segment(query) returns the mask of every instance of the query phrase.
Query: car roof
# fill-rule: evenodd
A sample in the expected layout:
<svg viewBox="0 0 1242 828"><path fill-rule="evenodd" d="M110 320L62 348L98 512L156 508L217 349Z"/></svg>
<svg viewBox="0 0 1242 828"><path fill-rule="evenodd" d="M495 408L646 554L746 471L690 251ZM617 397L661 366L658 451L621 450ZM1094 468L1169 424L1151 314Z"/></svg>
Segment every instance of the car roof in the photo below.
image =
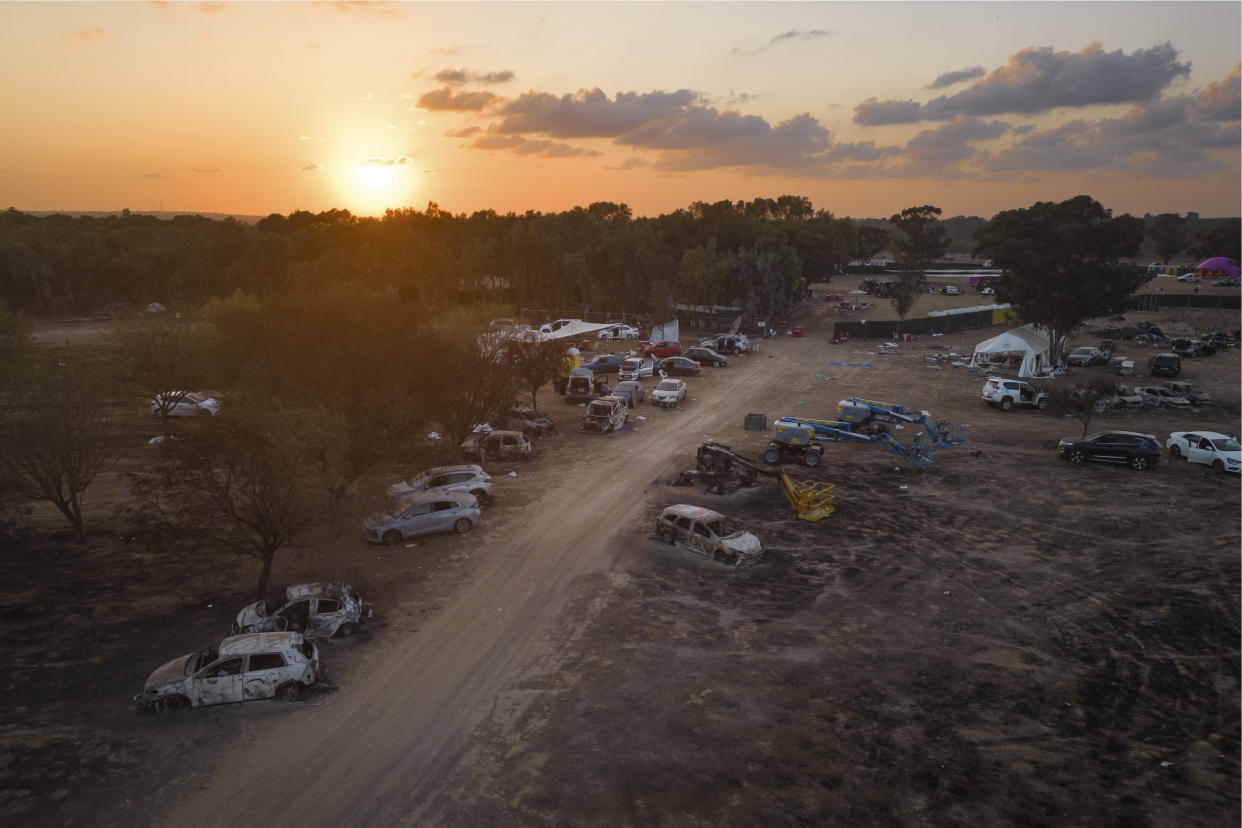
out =
<svg viewBox="0 0 1242 828"><path fill-rule="evenodd" d="M1090 435L1089 439L1109 434L1116 435L1120 435L1138 437L1149 439L1155 441L1155 436L1150 434L1146 434L1138 432L1125 430L1104 430Z"/></svg>
<svg viewBox="0 0 1242 828"><path fill-rule="evenodd" d="M703 507L686 504L677 504L666 507L661 514L673 513L683 516L698 520L711 520L723 518L723 514Z"/></svg>
<svg viewBox="0 0 1242 828"><path fill-rule="evenodd" d="M424 470L417 475L413 480L420 480L440 475L446 473L464 471L469 471L477 473L483 473L484 469L480 466L476 464L457 464L434 467Z"/></svg>
<svg viewBox="0 0 1242 828"><path fill-rule="evenodd" d="M1211 440L1220 439L1230 439L1231 435L1209 431L1182 431L1170 433L1170 437L1176 437L1190 435Z"/></svg>
<svg viewBox="0 0 1242 828"><path fill-rule="evenodd" d="M615 395L608 395L606 396L600 397L592 402L609 402L613 403L620 402L624 403L626 398Z"/></svg>
<svg viewBox="0 0 1242 828"><path fill-rule="evenodd" d="M352 588L349 583L341 581L333 581L331 582L319 582L291 585L286 589L287 600L292 601L307 597L322 596L340 596L347 595Z"/></svg>
<svg viewBox="0 0 1242 828"><path fill-rule="evenodd" d="M228 637L219 643L218 652L221 657L226 656L242 655L257 651L279 649L293 649L302 644L303 638L302 633L288 632L266 632L264 633L251 633Z"/></svg>

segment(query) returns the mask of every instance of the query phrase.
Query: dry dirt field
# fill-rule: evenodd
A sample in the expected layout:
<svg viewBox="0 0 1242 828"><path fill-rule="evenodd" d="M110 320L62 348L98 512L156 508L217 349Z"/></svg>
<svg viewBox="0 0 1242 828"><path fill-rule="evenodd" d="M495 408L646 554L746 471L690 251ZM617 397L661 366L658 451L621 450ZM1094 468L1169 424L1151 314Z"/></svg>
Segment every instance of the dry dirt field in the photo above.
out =
<svg viewBox="0 0 1242 828"><path fill-rule="evenodd" d="M491 466L497 493L478 531L394 547L367 546L350 525L277 562L277 582L346 577L384 614L373 636L322 643L334 690L297 704L261 702L160 717L135 715L128 701L154 666L224 635L256 578L250 564L165 540L136 521L120 473L142 466L149 426L139 421L121 468L87 492L91 545L77 549L58 531L22 554L0 555L4 674L0 684L0 818L7 824L170 825L242 824L383 825L1235 825L1239 823L1239 479L1168 459L1150 473L1103 465L1072 467L1055 456L1055 440L1082 432L1077 421L987 408L978 397L982 379L956 367L928 368L932 343L965 353L997 329L916 340L887 355L864 343L829 344L831 311L816 304L798 318L807 335L764 341L760 353L694 379L683 411L640 407L622 434L584 435L573 430L580 411L546 391L540 401L559 421L563 435L538 442L535 462ZM830 417L845 396L895 401L970 425L968 445L940 452L933 467L921 472L878 445L829 446L821 468L787 467L793 479L834 483L836 513L820 522L799 521L771 482L721 497L668 484L709 438L757 458L768 438L742 428L745 413ZM737 517L764 541L768 561L745 571L726 570L651 538L656 513L675 501L706 505ZM1239 352L1186 361L1184 375L1224 403L1197 411L1100 417L1091 425L1157 434L1199 426L1239 432ZM385 485L438 458L431 442L424 457L399 458L359 488L358 520L379 503ZM1238 315L1149 317L1176 333L1223 327ZM924 297L914 311L977 303L978 296ZM60 530L56 516L36 508L39 525ZM1104 374L1076 368L1068 379Z"/></svg>

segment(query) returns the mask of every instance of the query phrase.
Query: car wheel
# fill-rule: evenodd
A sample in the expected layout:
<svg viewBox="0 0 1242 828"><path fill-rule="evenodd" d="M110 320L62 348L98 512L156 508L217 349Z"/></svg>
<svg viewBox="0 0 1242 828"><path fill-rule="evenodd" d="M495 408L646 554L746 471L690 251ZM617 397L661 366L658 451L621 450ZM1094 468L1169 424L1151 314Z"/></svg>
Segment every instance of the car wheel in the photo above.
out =
<svg viewBox="0 0 1242 828"><path fill-rule="evenodd" d="M764 451L763 456L764 461L769 464L777 464L780 459L780 451L774 447L770 447Z"/></svg>
<svg viewBox="0 0 1242 828"><path fill-rule="evenodd" d="M1069 457L1070 462L1076 464L1080 465L1086 462L1087 458L1084 451L1077 449L1071 451Z"/></svg>
<svg viewBox="0 0 1242 828"><path fill-rule="evenodd" d="M673 536L671 532L667 530L663 530L660 534L661 541L667 544L673 544L674 540Z"/></svg>
<svg viewBox="0 0 1242 828"><path fill-rule="evenodd" d="M402 539L400 532L391 529L383 533L382 542L386 545L397 545Z"/></svg>
<svg viewBox="0 0 1242 828"><path fill-rule="evenodd" d="M344 637L353 635L356 631L355 625L351 622L345 622L337 629L337 635Z"/></svg>
<svg viewBox="0 0 1242 828"><path fill-rule="evenodd" d="M475 496L480 506L481 507L486 506L488 502L488 494L485 490L475 490L469 493Z"/></svg>
<svg viewBox="0 0 1242 828"><path fill-rule="evenodd" d="M804 455L803 460L805 465L809 467L815 467L819 465L822 459L821 453L813 450L808 450Z"/></svg>
<svg viewBox="0 0 1242 828"><path fill-rule="evenodd" d="M1001 409L1005 411L1010 411L1013 406L1013 402L1011 398L1006 397L1001 400L1000 405Z"/></svg>
<svg viewBox="0 0 1242 828"><path fill-rule="evenodd" d="M303 698L305 686L299 682L289 682L278 687L275 694L275 698L282 701L289 702L299 701Z"/></svg>
<svg viewBox="0 0 1242 828"><path fill-rule="evenodd" d="M466 518L460 518L453 524L453 530L459 534L464 534L470 531L472 527L472 524L470 520Z"/></svg>
<svg viewBox="0 0 1242 828"><path fill-rule="evenodd" d="M1225 471L1224 466L1222 461L1218 459L1212 461L1211 467L1214 471L1221 472Z"/></svg>
<svg viewBox="0 0 1242 828"><path fill-rule="evenodd" d="M1130 464L1133 469L1141 471L1147 469L1150 464L1149 458L1144 455L1136 455L1130 459Z"/></svg>
<svg viewBox="0 0 1242 828"><path fill-rule="evenodd" d="M713 361L712 363L712 367L714 368L718 368L720 366L720 362L718 361Z"/></svg>
<svg viewBox="0 0 1242 828"><path fill-rule="evenodd" d="M157 709L160 712L175 713L191 710L192 706L188 698L180 695L173 695L160 700L157 704Z"/></svg>
<svg viewBox="0 0 1242 828"><path fill-rule="evenodd" d="M1049 405L1049 402L1047 398L1041 398L1037 404L1038 410L1043 411L1047 409Z"/></svg>
<svg viewBox="0 0 1242 828"><path fill-rule="evenodd" d="M1169 448L1170 456L1174 459L1179 459L1182 457L1182 453L1180 447L1175 444Z"/></svg>

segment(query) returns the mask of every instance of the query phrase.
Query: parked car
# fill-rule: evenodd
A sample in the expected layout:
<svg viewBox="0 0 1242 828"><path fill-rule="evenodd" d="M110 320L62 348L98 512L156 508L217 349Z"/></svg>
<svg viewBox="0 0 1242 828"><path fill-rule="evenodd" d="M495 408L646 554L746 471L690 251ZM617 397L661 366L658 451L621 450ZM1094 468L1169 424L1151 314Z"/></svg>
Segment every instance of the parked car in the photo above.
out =
<svg viewBox="0 0 1242 828"><path fill-rule="evenodd" d="M472 434L463 441L460 447L462 455L467 459L482 461L487 460L532 459L532 446L521 432L505 430L493 430L489 432Z"/></svg>
<svg viewBox="0 0 1242 828"><path fill-rule="evenodd" d="M557 433L558 429L555 422L547 415L534 409L526 407L513 407L507 412L506 423L506 430L520 431L529 439L537 436L541 437Z"/></svg>
<svg viewBox="0 0 1242 828"><path fill-rule="evenodd" d="M1084 346L1076 349L1067 356L1067 363L1072 366L1085 366L1107 364L1111 357L1111 352L1088 346Z"/></svg>
<svg viewBox="0 0 1242 828"><path fill-rule="evenodd" d="M1212 284L1215 286L1222 287L1239 287L1239 281L1227 277L1218 280Z"/></svg>
<svg viewBox="0 0 1242 828"><path fill-rule="evenodd" d="M995 295L995 289L991 287L982 287L976 292L982 295Z"/></svg>
<svg viewBox="0 0 1242 828"><path fill-rule="evenodd" d="M596 397L595 384L595 376L593 372L584 368L576 368L571 371L565 390L567 402L574 403L586 402Z"/></svg>
<svg viewBox="0 0 1242 828"><path fill-rule="evenodd" d="M751 347L748 338L742 334L730 334L726 333L712 336L702 340L698 344L703 347L708 347L721 354L737 354L747 352Z"/></svg>
<svg viewBox="0 0 1242 828"><path fill-rule="evenodd" d="M413 537L446 532L466 533L475 527L481 519L481 509L476 498L468 493L449 492L414 495L404 501L391 513L372 516L364 522L364 539L370 542L394 545Z"/></svg>
<svg viewBox="0 0 1242 828"><path fill-rule="evenodd" d="M616 323L600 331L597 336L597 340L618 341L624 341L628 340L635 341L639 338L639 329L633 326L622 323Z"/></svg>
<svg viewBox="0 0 1242 828"><path fill-rule="evenodd" d="M288 586L283 599L269 599L253 603L239 612L232 628L232 635L260 632L301 632L306 639L331 637L338 634L350 635L367 625L374 614L371 606L363 602L351 584L339 581L310 583Z"/></svg>
<svg viewBox="0 0 1242 828"><path fill-rule="evenodd" d="M713 560L731 566L743 566L757 563L762 557L762 546L758 538L720 513L701 507L685 504L679 504L665 508L656 521L656 534L663 542L676 545Z"/></svg>
<svg viewBox="0 0 1242 828"><path fill-rule="evenodd" d="M621 355L613 354L598 354L588 362L582 364L582 369L588 370L595 374L612 374L618 372L624 359Z"/></svg>
<svg viewBox="0 0 1242 828"><path fill-rule="evenodd" d="M1162 352L1154 355L1148 361L1148 371L1151 376L1167 376L1176 377L1180 375L1181 367L1181 358L1175 353Z"/></svg>
<svg viewBox="0 0 1242 828"><path fill-rule="evenodd" d="M1171 408L1176 409L1189 408L1191 402L1186 398L1162 386L1142 386L1134 390L1143 397L1146 404L1159 408Z"/></svg>
<svg viewBox="0 0 1242 828"><path fill-rule="evenodd" d="M161 409L165 409L168 417L218 416L221 408L220 401L197 392L173 391L157 395L151 402L151 414L159 416Z"/></svg>
<svg viewBox="0 0 1242 828"><path fill-rule="evenodd" d="M1233 436L1210 431L1197 431L1193 432L1173 432L1166 443L1170 456L1175 459L1184 457L1187 461L1210 466L1213 470L1231 473L1242 473L1242 446Z"/></svg>
<svg viewBox="0 0 1242 828"><path fill-rule="evenodd" d="M683 356L676 356L663 359L657 364L657 371L663 375L674 375L693 376L701 373L701 366L696 362Z"/></svg>
<svg viewBox="0 0 1242 828"><path fill-rule="evenodd" d="M948 285L943 288L943 295L951 295L953 296L960 295L961 291L959 287L955 285Z"/></svg>
<svg viewBox="0 0 1242 828"><path fill-rule="evenodd" d="M1192 283L1197 284L1203 281L1200 276L1192 272L1193 273L1186 273L1178 276L1176 281L1184 283Z"/></svg>
<svg viewBox="0 0 1242 828"><path fill-rule="evenodd" d="M1073 463L1082 464L1090 460L1127 464L1137 470L1145 470L1158 464L1161 453L1161 446L1153 435L1127 431L1102 431L1081 439L1069 438L1060 441L1057 448L1058 454Z"/></svg>
<svg viewBox="0 0 1242 828"><path fill-rule="evenodd" d="M682 347L680 341L676 340L661 340L653 343L640 343L640 350L644 353L656 359L660 359L668 357L682 354Z"/></svg>
<svg viewBox="0 0 1242 828"><path fill-rule="evenodd" d="M628 406L624 397L609 395L591 401L587 406L583 421L583 429L587 431L596 431L604 433L609 433L623 428L628 415Z"/></svg>
<svg viewBox="0 0 1242 828"><path fill-rule="evenodd" d="M271 698L296 698L319 678L320 672L319 654L315 644L296 631L242 634L225 638L218 644L167 662L148 676L143 692L134 698L135 705L142 711L161 710L172 711L228 703Z"/></svg>
<svg viewBox="0 0 1242 828"><path fill-rule="evenodd" d="M720 367L728 365L728 358L710 348L699 346L694 346L685 350L684 357L692 360L702 365L709 365L713 367Z"/></svg>
<svg viewBox="0 0 1242 828"><path fill-rule="evenodd" d="M1161 383L1162 387L1168 389L1181 396L1186 398L1193 405L1207 405L1212 403L1212 399L1210 395L1197 389L1194 385L1189 382L1183 381L1168 381Z"/></svg>
<svg viewBox="0 0 1242 828"><path fill-rule="evenodd" d="M635 380L626 380L618 383L613 390L613 395L625 398L629 408L634 408L645 399L645 390L641 383Z"/></svg>
<svg viewBox="0 0 1242 828"><path fill-rule="evenodd" d="M635 380L644 377L651 377L654 372L654 360L649 357L631 357L623 360L617 374L619 380Z"/></svg>
<svg viewBox="0 0 1242 828"><path fill-rule="evenodd" d="M1016 406L1030 407L1045 410L1049 403L1049 395L1032 383L990 376L983 387L981 396L989 406L998 406L1006 412Z"/></svg>
<svg viewBox="0 0 1242 828"><path fill-rule="evenodd" d="M404 481L389 486L386 493L390 500L399 501L417 494L455 492L466 492L475 496L481 504L487 504L492 492L492 479L481 466L472 464L461 464L430 468Z"/></svg>
<svg viewBox="0 0 1242 828"><path fill-rule="evenodd" d="M1140 344L1149 347L1162 347L1168 343L1168 338L1158 333L1146 332L1135 337L1135 341Z"/></svg>
<svg viewBox="0 0 1242 828"><path fill-rule="evenodd" d="M1182 357L1197 358L1195 357L1215 355L1217 349L1208 343L1201 340L1194 340L1186 338L1178 338L1171 341L1170 346L1174 353Z"/></svg>
<svg viewBox="0 0 1242 828"><path fill-rule="evenodd" d="M661 380L654 390L651 397L652 403L664 409L674 407L686 399L687 386L684 380L672 378L666 378Z"/></svg>

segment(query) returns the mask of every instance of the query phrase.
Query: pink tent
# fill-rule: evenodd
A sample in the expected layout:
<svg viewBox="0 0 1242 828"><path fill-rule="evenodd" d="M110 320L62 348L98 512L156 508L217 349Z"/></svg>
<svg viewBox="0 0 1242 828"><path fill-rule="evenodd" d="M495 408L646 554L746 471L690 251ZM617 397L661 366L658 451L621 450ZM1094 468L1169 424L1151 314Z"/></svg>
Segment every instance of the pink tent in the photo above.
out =
<svg viewBox="0 0 1242 828"><path fill-rule="evenodd" d="M1203 276L1227 277L1234 281L1239 281L1239 269L1237 263L1226 257L1215 257L1204 261L1195 267L1195 271L1198 275Z"/></svg>

